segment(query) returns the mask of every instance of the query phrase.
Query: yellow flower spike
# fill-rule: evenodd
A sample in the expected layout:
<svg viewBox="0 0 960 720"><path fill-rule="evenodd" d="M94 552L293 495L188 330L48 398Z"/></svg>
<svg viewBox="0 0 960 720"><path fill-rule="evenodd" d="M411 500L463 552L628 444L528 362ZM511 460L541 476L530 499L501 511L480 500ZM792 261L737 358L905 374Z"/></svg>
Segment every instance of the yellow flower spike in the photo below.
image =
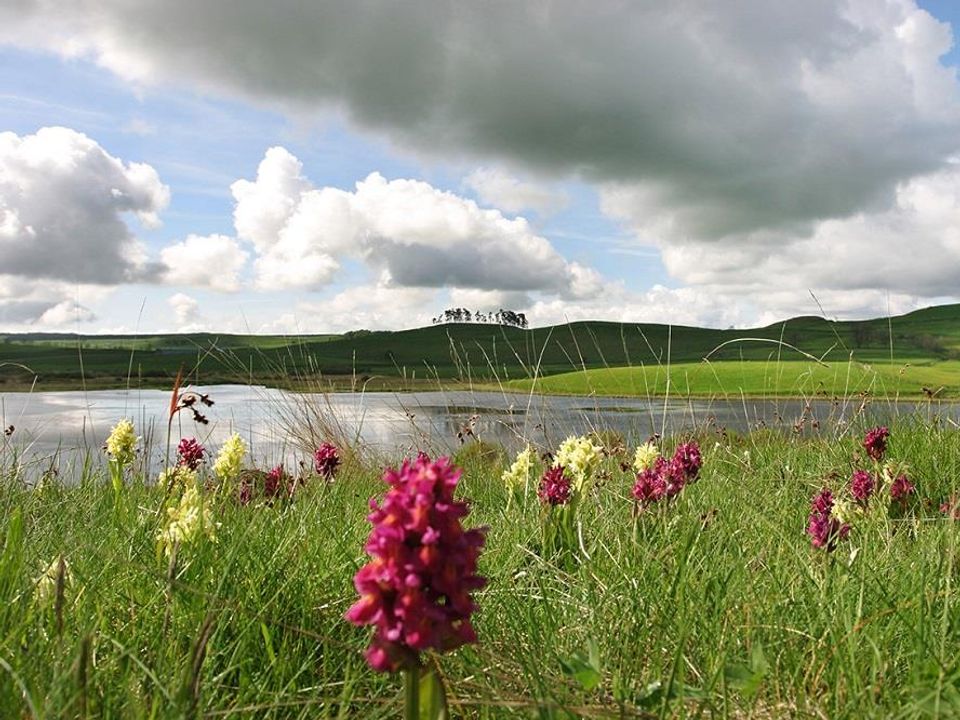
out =
<svg viewBox="0 0 960 720"><path fill-rule="evenodd" d="M235 433L225 441L213 466L213 474L222 482L226 482L236 478L242 470L242 464L246 451L246 446L239 434Z"/></svg>
<svg viewBox="0 0 960 720"><path fill-rule="evenodd" d="M659 455L659 450L653 442L648 442L637 447L633 465L635 472L639 473L647 469L651 468Z"/></svg>
<svg viewBox="0 0 960 720"><path fill-rule="evenodd" d="M130 464L134 459L138 438L135 434L133 422L125 418L119 421L112 429L106 443L106 449L114 461L123 466Z"/></svg>
<svg viewBox="0 0 960 720"><path fill-rule="evenodd" d="M571 436L562 442L555 457L554 467L563 467L574 482L575 489L580 492L592 471L599 462L601 447L594 445L590 439L584 436Z"/></svg>

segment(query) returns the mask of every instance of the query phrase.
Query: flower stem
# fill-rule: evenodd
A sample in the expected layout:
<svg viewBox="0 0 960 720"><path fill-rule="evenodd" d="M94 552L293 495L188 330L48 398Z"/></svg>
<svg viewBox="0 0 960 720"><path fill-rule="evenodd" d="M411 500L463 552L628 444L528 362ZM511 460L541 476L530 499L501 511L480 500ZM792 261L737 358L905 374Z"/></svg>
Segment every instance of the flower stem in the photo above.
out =
<svg viewBox="0 0 960 720"><path fill-rule="evenodd" d="M419 720L419 682L420 668L417 666L404 672L404 689L405 705L404 716L405 720Z"/></svg>

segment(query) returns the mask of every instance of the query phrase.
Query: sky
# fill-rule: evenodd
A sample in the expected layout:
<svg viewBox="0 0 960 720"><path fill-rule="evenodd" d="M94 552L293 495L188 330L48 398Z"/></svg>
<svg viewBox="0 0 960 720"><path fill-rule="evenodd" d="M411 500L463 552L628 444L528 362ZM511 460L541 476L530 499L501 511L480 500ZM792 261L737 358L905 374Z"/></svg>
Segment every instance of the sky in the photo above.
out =
<svg viewBox="0 0 960 720"><path fill-rule="evenodd" d="M680 1L672 3L554 0L478 3L467 0L188 1L184 0L0 0L0 331L109 333L210 332L298 334L420 327L449 307L524 311L534 327L581 319L729 327L761 326L796 315L854 318L879 317L960 299L960 52L953 39L960 12L957 0Z"/></svg>

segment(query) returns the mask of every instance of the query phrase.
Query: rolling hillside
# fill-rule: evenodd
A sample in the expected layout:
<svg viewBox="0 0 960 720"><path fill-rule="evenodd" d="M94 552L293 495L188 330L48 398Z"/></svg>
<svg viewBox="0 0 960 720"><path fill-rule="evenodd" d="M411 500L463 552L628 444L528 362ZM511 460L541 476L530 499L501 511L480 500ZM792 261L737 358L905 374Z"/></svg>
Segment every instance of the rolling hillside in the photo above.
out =
<svg viewBox="0 0 960 720"><path fill-rule="evenodd" d="M338 335L292 337L220 335L92 336L32 334L0 336L0 387L20 387L36 378L40 389L51 384L70 385L83 377L94 385L125 385L129 374L135 384L167 386L183 364L194 383L247 382L281 385L297 380L334 377L379 378L396 382L417 380L522 381L536 374L548 376L615 367L699 363L708 355L712 364L734 361L808 361L803 352L834 363L854 358L860 362L909 363L915 367L931 366L960 358L960 304L926 309L895 318L840 323L815 317L799 317L762 328L726 330L652 324L584 322L528 330L488 325L452 324L392 332L356 332Z"/></svg>

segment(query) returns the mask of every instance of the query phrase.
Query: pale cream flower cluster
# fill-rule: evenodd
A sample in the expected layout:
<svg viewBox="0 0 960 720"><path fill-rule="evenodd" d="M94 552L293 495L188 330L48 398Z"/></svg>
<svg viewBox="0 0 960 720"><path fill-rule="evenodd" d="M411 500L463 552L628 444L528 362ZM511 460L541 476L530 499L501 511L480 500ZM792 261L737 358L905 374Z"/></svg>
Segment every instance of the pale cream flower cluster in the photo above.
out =
<svg viewBox="0 0 960 720"><path fill-rule="evenodd" d="M192 542L203 534L212 541L216 541L216 530L220 524L214 522L210 506L204 503L203 498L196 486L186 488L177 507L167 508L168 524L157 534L157 541L161 545L166 556L170 557L174 546L178 544L182 546Z"/></svg>
<svg viewBox="0 0 960 720"><path fill-rule="evenodd" d="M593 444L591 440L584 436L571 436L562 442L555 456L554 467L563 467L573 480L576 488L580 491L593 469L601 459L600 452L602 448Z"/></svg>
<svg viewBox="0 0 960 720"><path fill-rule="evenodd" d="M133 423L125 418L120 420L112 430L106 442L106 448L111 457L121 466L129 465L134 460L137 441Z"/></svg>
<svg viewBox="0 0 960 720"><path fill-rule="evenodd" d="M184 465L180 465L164 469L158 477L157 482L158 485L165 488L170 487L182 491L189 487L196 485L198 481L198 472Z"/></svg>
<svg viewBox="0 0 960 720"><path fill-rule="evenodd" d="M72 585L72 574L68 561L58 554L34 581L34 599L40 606L46 606L55 599L57 580L60 570L61 558L64 565L64 586Z"/></svg>
<svg viewBox="0 0 960 720"><path fill-rule="evenodd" d="M830 512L832 518L843 524L851 524L858 516L863 514L861 507L847 499L835 499Z"/></svg>
<svg viewBox="0 0 960 720"><path fill-rule="evenodd" d="M651 468L660 454L659 450L653 442L648 442L637 447L633 465L635 472L639 473Z"/></svg>
<svg viewBox="0 0 960 720"><path fill-rule="evenodd" d="M502 481L511 489L522 487L526 488L529 482L529 477L533 462L533 450L528 444L523 451L518 453L515 460L509 469L502 474Z"/></svg>
<svg viewBox="0 0 960 720"><path fill-rule="evenodd" d="M240 474L244 457L246 453L246 446L239 434L235 433L225 441L213 466L213 473L221 482L232 480Z"/></svg>

